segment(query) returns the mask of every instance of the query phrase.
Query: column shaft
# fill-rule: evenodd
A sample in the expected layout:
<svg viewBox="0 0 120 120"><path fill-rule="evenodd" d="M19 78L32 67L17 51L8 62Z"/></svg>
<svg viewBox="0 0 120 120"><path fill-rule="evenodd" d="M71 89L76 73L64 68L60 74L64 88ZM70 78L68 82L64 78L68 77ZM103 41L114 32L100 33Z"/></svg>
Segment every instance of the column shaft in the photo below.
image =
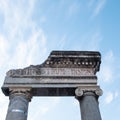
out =
<svg viewBox="0 0 120 120"><path fill-rule="evenodd" d="M7 116L6 115L6 120L27 120L28 106L29 100L25 98L27 97L20 95L16 96L18 95L15 96L11 98L10 99L10 103L9 104Z"/></svg>
<svg viewBox="0 0 120 120"><path fill-rule="evenodd" d="M92 93L87 93L87 94L82 96L78 99L80 103L81 115L82 120L102 120L101 117L98 104L98 100L95 95L95 94L91 92Z"/></svg>
<svg viewBox="0 0 120 120"><path fill-rule="evenodd" d="M29 101L31 101L32 96L31 92L31 88L24 88L20 87L22 88L12 87L14 88L9 88L9 96L10 100L7 114L6 119L7 120L27 120L28 107Z"/></svg>

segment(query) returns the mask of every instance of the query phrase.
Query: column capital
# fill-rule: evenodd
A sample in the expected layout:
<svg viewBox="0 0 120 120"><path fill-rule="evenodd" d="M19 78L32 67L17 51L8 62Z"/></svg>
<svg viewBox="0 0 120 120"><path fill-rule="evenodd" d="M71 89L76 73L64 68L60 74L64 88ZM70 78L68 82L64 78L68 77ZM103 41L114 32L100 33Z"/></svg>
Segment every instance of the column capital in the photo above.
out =
<svg viewBox="0 0 120 120"><path fill-rule="evenodd" d="M23 96L29 101L31 101L32 95L31 88L15 87L11 87L10 89L9 87L9 94L10 92L9 97L10 99L14 97L15 96Z"/></svg>
<svg viewBox="0 0 120 120"><path fill-rule="evenodd" d="M84 89L79 87L77 89L76 87L75 94L76 98L77 98L88 95L89 96L93 95L94 96L98 97L102 95L103 93L103 92L100 88L94 89L87 89L89 88Z"/></svg>

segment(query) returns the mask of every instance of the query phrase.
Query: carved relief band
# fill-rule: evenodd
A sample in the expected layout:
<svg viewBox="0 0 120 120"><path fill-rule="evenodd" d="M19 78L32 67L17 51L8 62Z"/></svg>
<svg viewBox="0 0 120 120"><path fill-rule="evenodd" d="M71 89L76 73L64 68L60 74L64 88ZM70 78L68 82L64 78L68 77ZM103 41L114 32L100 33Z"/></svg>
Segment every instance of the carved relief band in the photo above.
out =
<svg viewBox="0 0 120 120"><path fill-rule="evenodd" d="M7 74L8 76L12 76L13 75L14 77L18 77L20 76L22 77L25 76L23 77L27 76L25 77L34 76L86 76L86 74L90 76L94 76L94 70L92 70L89 68L81 68L83 69L75 68L40 68L39 70L35 69L31 68L33 69L19 70L17 70L17 72L14 70L8 72Z"/></svg>

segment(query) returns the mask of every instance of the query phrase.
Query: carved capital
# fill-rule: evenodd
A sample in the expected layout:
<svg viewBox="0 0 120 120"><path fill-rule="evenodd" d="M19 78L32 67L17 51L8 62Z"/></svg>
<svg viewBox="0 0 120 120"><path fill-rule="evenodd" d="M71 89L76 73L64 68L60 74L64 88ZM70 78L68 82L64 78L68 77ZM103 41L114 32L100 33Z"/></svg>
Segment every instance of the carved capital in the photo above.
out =
<svg viewBox="0 0 120 120"><path fill-rule="evenodd" d="M76 99L77 98L79 98L85 96L92 96L90 95L98 97L102 95L103 93L103 92L100 88L98 89L89 89L85 88L87 89L83 89L79 87L75 90Z"/></svg>
<svg viewBox="0 0 120 120"><path fill-rule="evenodd" d="M83 96L83 92L85 92L80 88L78 87L75 91L75 95L79 97Z"/></svg>
<svg viewBox="0 0 120 120"><path fill-rule="evenodd" d="M9 93L9 95L10 99L14 97L15 96L23 96L29 101L31 101L32 96L31 89L32 88L19 88L15 87L13 88L9 88L10 95Z"/></svg>
<svg viewBox="0 0 120 120"><path fill-rule="evenodd" d="M102 96L103 92L102 89L96 89L95 92L97 96Z"/></svg>

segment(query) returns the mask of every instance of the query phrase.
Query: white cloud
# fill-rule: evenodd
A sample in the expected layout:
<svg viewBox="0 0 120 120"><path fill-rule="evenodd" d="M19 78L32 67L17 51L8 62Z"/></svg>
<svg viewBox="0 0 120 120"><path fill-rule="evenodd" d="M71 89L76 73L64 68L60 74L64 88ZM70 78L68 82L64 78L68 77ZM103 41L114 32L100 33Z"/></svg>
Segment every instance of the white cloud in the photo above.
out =
<svg viewBox="0 0 120 120"><path fill-rule="evenodd" d="M31 120L37 120L38 118L41 119L51 110L55 108L60 102L60 99L62 98L58 97L48 97L46 98L41 98L40 102L41 101L43 103L39 103L39 101L40 100L34 99L33 100L29 108L30 112L29 110L29 114L28 119ZM33 107L35 107L35 113L33 108ZM46 101L43 100L46 99Z"/></svg>
<svg viewBox="0 0 120 120"><path fill-rule="evenodd" d="M108 66L107 66L102 69L104 70L101 70L101 74L103 75L103 81L108 82L110 82L112 78L113 74L111 68Z"/></svg>
<svg viewBox="0 0 120 120"><path fill-rule="evenodd" d="M42 118L49 110L49 106L41 105L43 106L36 105L38 106L34 106L35 108L35 109L30 115L30 109L29 107L28 119L31 120L37 120L38 118L41 119L42 119ZM32 109L33 109L33 108L32 107Z"/></svg>
<svg viewBox="0 0 120 120"><path fill-rule="evenodd" d="M8 42L2 34L0 34L0 67L2 67L3 66L6 61L7 63L8 56L7 51L8 53Z"/></svg>
<svg viewBox="0 0 120 120"><path fill-rule="evenodd" d="M98 1L93 13L93 16L97 16L101 11L103 8L105 4L106 0L98 0Z"/></svg>
<svg viewBox="0 0 120 120"><path fill-rule="evenodd" d="M45 16L41 16L40 21L43 23L45 23L47 20Z"/></svg>
<svg viewBox="0 0 120 120"><path fill-rule="evenodd" d="M90 41L90 45L93 50L98 49L99 49L99 46L102 39L102 37L100 33L101 32L95 32L91 37L90 39L89 37Z"/></svg>
<svg viewBox="0 0 120 120"><path fill-rule="evenodd" d="M0 90L0 112L1 120L5 120L5 117L7 112L8 104L9 104L8 101L8 97L5 97Z"/></svg>
<svg viewBox="0 0 120 120"><path fill-rule="evenodd" d="M113 93L109 92L110 93L107 93L105 100L106 104L110 104L113 100Z"/></svg>
<svg viewBox="0 0 120 120"><path fill-rule="evenodd" d="M36 23L32 20L32 14L34 10L34 6L35 2L34 0L23 1L25 0L14 2L9 1L11 0L7 0L5 1L0 1L1 5L0 6L0 10L2 11L4 19L4 23L3 28L1 28L3 31L4 32L0 34L0 49L2 53L3 54L0 54L3 59L1 63L2 65L6 63L9 63L8 67L20 67L25 66L31 64L36 64L40 63L40 59L45 58L41 56L46 54L46 38L42 29L37 27ZM9 47L9 52L8 50ZM5 61L8 60L10 61Z"/></svg>
<svg viewBox="0 0 120 120"><path fill-rule="evenodd" d="M119 95L118 91L116 91L115 93L115 97L116 99Z"/></svg>
<svg viewBox="0 0 120 120"><path fill-rule="evenodd" d="M1 107L0 108L0 112L1 120L5 120L7 112L7 108L8 106L9 105L5 104Z"/></svg>
<svg viewBox="0 0 120 120"><path fill-rule="evenodd" d="M63 35L61 39L60 40L57 45L59 48L60 49L64 49L64 48L66 41L66 35Z"/></svg>
<svg viewBox="0 0 120 120"><path fill-rule="evenodd" d="M100 14L100 13L103 9L106 3L106 0L89 0L87 4L87 5L89 9L89 11L93 11L92 12L91 18L93 18Z"/></svg>
<svg viewBox="0 0 120 120"><path fill-rule="evenodd" d="M42 29L38 27L35 21L33 21L32 15L34 11L35 1L36 0L22 0L18 1L4 0L0 0L0 13L2 13L1 15L4 19L3 25L4 26L0 27L0 37L0 69L2 69L0 76L4 77L3 76L4 72L2 71L7 72L7 70L20 67L25 67L31 64L40 64L45 56L46 52L46 37ZM0 91L0 112L1 120L5 120L6 112L7 114L8 101L8 97L5 97ZM0 84L2 84L4 82L2 78L1 77ZM47 108L43 110L43 113L47 112Z"/></svg>
<svg viewBox="0 0 120 120"><path fill-rule="evenodd" d="M95 50L99 50L100 43L102 39L102 37L101 33L97 30L93 32L89 32L84 35L78 39L81 39L79 40L80 42L79 47L78 45L78 49L84 50L88 50L92 51Z"/></svg>
<svg viewBox="0 0 120 120"><path fill-rule="evenodd" d="M71 17L72 16L80 11L80 6L79 2L73 2L73 3L69 5L67 14Z"/></svg>
<svg viewBox="0 0 120 120"><path fill-rule="evenodd" d="M45 48L46 43L46 39L42 31L40 30L38 31L36 31L32 33L26 42L22 41L18 42L18 45L17 43L15 51L13 57L13 58L10 63L10 66L15 67L13 66L20 67L25 67L26 65L35 64L40 64L40 63L42 60L42 58L44 58L43 54L45 54L46 52L46 46ZM40 54L41 52L42 54ZM40 60L40 58L41 60L40 62Z"/></svg>
<svg viewBox="0 0 120 120"><path fill-rule="evenodd" d="M118 97L118 92L117 91L115 92L109 92L106 94L105 101L106 104L109 104Z"/></svg>
<svg viewBox="0 0 120 120"><path fill-rule="evenodd" d="M110 51L103 56L102 57L102 61L101 68L100 72L101 70L100 75L100 79L104 81L105 82L111 82L115 79L113 79L114 73L114 68L115 70L113 63L114 65L114 59L115 57L112 51Z"/></svg>

